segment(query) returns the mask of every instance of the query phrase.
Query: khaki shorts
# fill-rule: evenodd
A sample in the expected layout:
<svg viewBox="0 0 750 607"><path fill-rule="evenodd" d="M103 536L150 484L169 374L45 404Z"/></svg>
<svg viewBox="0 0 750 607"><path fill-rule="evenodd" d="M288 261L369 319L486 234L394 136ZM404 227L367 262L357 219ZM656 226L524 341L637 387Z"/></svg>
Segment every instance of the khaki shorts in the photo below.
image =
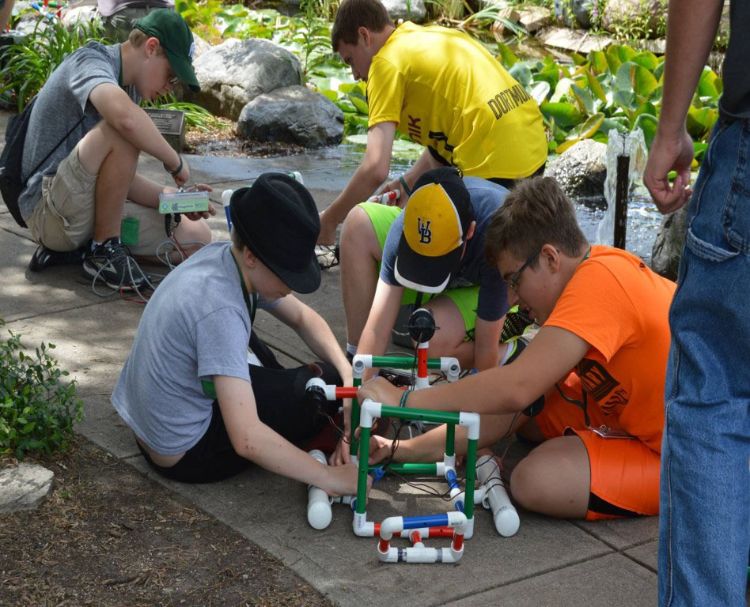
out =
<svg viewBox="0 0 750 607"><path fill-rule="evenodd" d="M42 184L42 195L27 223L34 240L53 250L62 252L75 250L92 238L94 222L96 175L90 175L81 165L76 147L59 165L56 174L44 177ZM155 209L142 206L126 200L123 212L123 217L136 217L139 221L139 241L137 245L129 247L133 254L145 256L154 255L157 246L167 238L164 223L164 217Z"/></svg>

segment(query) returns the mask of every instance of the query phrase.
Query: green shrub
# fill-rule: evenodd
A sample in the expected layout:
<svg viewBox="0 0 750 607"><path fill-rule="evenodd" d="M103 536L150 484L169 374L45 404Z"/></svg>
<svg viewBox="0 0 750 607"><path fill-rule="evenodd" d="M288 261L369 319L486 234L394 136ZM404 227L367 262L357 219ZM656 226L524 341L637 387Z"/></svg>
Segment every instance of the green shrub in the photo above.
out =
<svg viewBox="0 0 750 607"><path fill-rule="evenodd" d="M59 368L57 362L48 352L56 346L42 343L31 356L25 352L19 336L9 331L10 338L0 342L0 453L13 453L19 460L28 452L36 452L49 455L67 449L73 436L73 424L83 418L83 403L76 395L76 380L67 381L68 372Z"/></svg>
<svg viewBox="0 0 750 607"><path fill-rule="evenodd" d="M66 56L93 39L107 41L103 38L101 26L98 22L86 23L80 22L70 28L66 28L58 19L51 20L40 18L34 30L22 43L9 46L4 54L4 66L0 71L0 96L6 105L15 104L20 112L34 95L38 92L49 77Z"/></svg>

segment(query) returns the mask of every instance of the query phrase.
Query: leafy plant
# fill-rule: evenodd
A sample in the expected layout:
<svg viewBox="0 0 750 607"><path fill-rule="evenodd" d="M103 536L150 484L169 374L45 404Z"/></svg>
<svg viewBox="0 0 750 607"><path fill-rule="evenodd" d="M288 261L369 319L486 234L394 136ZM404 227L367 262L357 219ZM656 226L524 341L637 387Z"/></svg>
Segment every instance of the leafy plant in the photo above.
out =
<svg viewBox="0 0 750 607"><path fill-rule="evenodd" d="M169 94L152 101L143 100L141 104L144 107L149 107L179 111L184 113L185 121L188 126L195 129L203 131L218 130L226 128L224 123L222 122L208 110L201 106L190 102L178 101L173 94Z"/></svg>
<svg viewBox="0 0 750 607"><path fill-rule="evenodd" d="M520 60L507 45L498 45L499 58L509 71L539 101L549 135L550 152L560 153L583 139L589 138L606 143L609 131L613 128L625 133L640 127L643 131L648 146L654 138L662 100L664 58L645 51L638 51L626 45L612 45L604 51L592 51L586 57L573 53L571 65L557 63L550 57L540 60ZM688 129L695 142L696 159L700 159L705 150L705 142L718 116L718 100L721 93L721 81L711 69L706 67L701 77L699 86L688 114Z"/></svg>
<svg viewBox="0 0 750 607"><path fill-rule="evenodd" d="M0 452L13 453L20 459L29 451L50 454L67 449L73 436L73 424L83 418L83 403L76 395L76 381L64 381L69 372L60 369L56 360L48 352L55 348L54 344L42 344L34 350L34 356L25 353L19 336L9 331L10 338L0 342Z"/></svg>
<svg viewBox="0 0 750 607"><path fill-rule="evenodd" d="M59 19L48 19L40 17L32 33L20 44L8 46L4 56L5 65L0 71L0 97L6 105L16 103L19 113L34 95L38 92L54 70L66 56L92 39L106 42L102 34L101 25L97 22L86 23L78 22L69 28L63 25Z"/></svg>

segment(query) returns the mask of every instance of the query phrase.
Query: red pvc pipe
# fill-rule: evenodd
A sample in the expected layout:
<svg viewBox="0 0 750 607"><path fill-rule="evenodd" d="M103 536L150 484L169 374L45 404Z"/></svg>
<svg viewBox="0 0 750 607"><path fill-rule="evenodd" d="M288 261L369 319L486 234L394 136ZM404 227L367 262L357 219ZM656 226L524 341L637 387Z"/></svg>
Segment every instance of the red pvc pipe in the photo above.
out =
<svg viewBox="0 0 750 607"><path fill-rule="evenodd" d="M335 387L335 395L337 399L356 398L357 394L357 387Z"/></svg>
<svg viewBox="0 0 750 607"><path fill-rule="evenodd" d="M417 355L418 363L418 371L417 376L420 378L428 378L428 353L427 349L420 346L418 349Z"/></svg>

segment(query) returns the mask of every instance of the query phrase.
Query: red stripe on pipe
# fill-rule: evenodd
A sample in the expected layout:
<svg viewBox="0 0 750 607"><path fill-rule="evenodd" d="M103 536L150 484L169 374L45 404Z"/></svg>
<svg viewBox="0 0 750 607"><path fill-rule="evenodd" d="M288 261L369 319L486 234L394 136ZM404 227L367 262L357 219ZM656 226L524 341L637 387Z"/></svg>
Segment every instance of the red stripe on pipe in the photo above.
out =
<svg viewBox="0 0 750 607"><path fill-rule="evenodd" d="M355 398L357 395L357 387L335 387L335 395L337 399L350 398Z"/></svg>
<svg viewBox="0 0 750 607"><path fill-rule="evenodd" d="M427 348L423 348L419 347L417 355L418 355L418 372L417 376L420 378L428 378L428 355Z"/></svg>
<svg viewBox="0 0 750 607"><path fill-rule="evenodd" d="M455 533L454 529L450 527L429 527L429 537L453 537Z"/></svg>

